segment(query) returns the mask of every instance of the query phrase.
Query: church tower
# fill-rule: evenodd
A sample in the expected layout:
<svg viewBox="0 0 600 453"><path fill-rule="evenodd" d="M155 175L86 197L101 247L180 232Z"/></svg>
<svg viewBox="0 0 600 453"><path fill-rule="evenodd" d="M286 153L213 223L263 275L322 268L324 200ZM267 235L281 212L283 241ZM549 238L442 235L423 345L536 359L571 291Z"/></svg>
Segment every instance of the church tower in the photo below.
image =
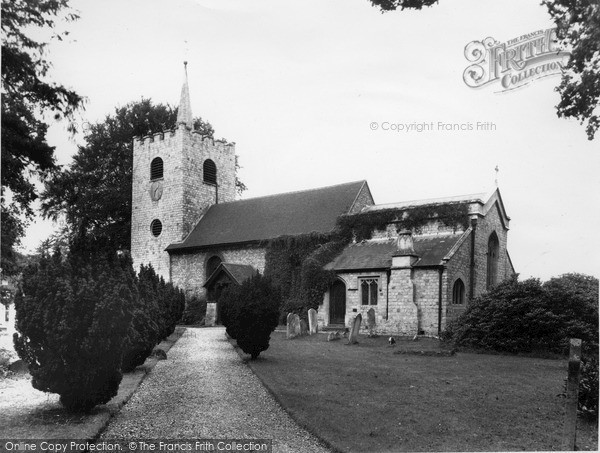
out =
<svg viewBox="0 0 600 453"><path fill-rule="evenodd" d="M235 144L208 138L194 131L187 76L187 62L184 62L185 75L178 112L176 129L133 139L132 212L131 253L135 270L139 271L140 264L151 264L158 274L170 281L170 264L169 255L165 250L170 244L182 241L192 230L208 207L213 204L233 201L235 197Z"/></svg>

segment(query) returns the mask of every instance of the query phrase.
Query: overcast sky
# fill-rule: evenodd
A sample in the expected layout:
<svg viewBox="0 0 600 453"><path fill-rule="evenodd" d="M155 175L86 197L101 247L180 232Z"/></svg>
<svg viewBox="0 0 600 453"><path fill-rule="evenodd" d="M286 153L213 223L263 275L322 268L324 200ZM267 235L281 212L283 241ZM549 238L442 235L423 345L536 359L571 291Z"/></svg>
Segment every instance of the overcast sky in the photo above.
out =
<svg viewBox="0 0 600 453"><path fill-rule="evenodd" d="M490 36L501 42L554 26L539 0L447 0L429 9L382 14L366 0L254 0L71 0L82 18L68 26L70 38L49 48L53 78L89 99L82 120L94 123L124 104L144 97L176 106L183 78L183 60L187 58L193 114L211 122L216 135L235 142L241 165L240 177L249 189L244 198L366 179L377 203L466 194L494 190L497 164L499 185L511 221L508 246L514 265L522 277L534 276L544 279L569 271L599 275L599 242L597 233L600 216L600 141L588 142L583 127L574 121L557 118L554 107L560 99L554 89L560 78L556 76L537 80L518 90L499 94L500 85L472 89L463 82L463 72L469 64L463 53L467 43ZM76 147L61 124L51 127L49 142L56 146L60 164L68 164ZM49 234L48 222L39 222L30 228L24 245L30 250ZM434 131L406 132L382 130L389 124L434 122ZM474 125L473 131L439 131L438 122ZM494 122L495 130L476 130L477 122Z"/></svg>

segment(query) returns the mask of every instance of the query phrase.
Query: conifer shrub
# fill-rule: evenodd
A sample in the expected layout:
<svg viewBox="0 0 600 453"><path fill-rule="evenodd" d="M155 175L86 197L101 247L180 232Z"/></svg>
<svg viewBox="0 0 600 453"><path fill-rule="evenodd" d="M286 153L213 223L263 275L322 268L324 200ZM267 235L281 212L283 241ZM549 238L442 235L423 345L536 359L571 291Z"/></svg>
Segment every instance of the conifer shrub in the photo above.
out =
<svg viewBox="0 0 600 453"><path fill-rule="evenodd" d="M222 312L222 320L227 329L228 334L237 341L238 346L246 353L251 355L252 359L256 359L262 351L268 350L270 335L277 327L281 302L280 293L273 285L270 278L262 276L258 273L240 285L230 286L223 294L219 302L224 302Z"/></svg>
<svg viewBox="0 0 600 453"><path fill-rule="evenodd" d="M146 358L150 356L155 346L172 334L183 313L185 303L184 294L170 283L165 283L164 279L158 276L151 265L141 265L137 281L137 285L139 296L135 303L133 319L129 331L127 342L127 349L123 359L122 371L128 372L143 364Z"/></svg>
<svg viewBox="0 0 600 453"><path fill-rule="evenodd" d="M17 318L14 342L17 353L28 365L34 388L46 392L58 393L62 404L70 410L87 411L96 405L106 403L116 394L122 377L121 366L131 322L138 295L130 259L111 254L93 254L93 260L89 251L78 250L65 258L58 251L51 257L42 257L38 264L27 268L23 273L22 286L15 298Z"/></svg>
<svg viewBox="0 0 600 453"><path fill-rule="evenodd" d="M205 297L192 296L186 303L183 315L181 321L183 324L190 325L200 324L205 317L207 305L207 301Z"/></svg>

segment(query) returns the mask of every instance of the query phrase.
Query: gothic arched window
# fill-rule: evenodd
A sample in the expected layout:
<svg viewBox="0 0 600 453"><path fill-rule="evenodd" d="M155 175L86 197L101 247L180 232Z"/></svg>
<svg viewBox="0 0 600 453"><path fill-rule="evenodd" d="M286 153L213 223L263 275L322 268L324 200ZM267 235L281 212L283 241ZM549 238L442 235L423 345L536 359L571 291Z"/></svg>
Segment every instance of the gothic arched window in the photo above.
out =
<svg viewBox="0 0 600 453"><path fill-rule="evenodd" d="M498 271L499 249L499 242L497 234L494 231L490 236L488 242L487 265L487 274L486 287L489 291L489 289L497 284Z"/></svg>
<svg viewBox="0 0 600 453"><path fill-rule="evenodd" d="M459 278L455 282L453 286L452 303L456 305L460 305L464 304L465 288L463 281Z"/></svg>
<svg viewBox="0 0 600 453"><path fill-rule="evenodd" d="M203 169L203 179L205 183L216 184L217 182L217 169L215 163L210 159L204 160Z"/></svg>
<svg viewBox="0 0 600 453"><path fill-rule="evenodd" d="M152 180L156 179L163 178L163 171L164 167L163 160L159 157L157 157L152 160L150 167L150 173L151 171L150 179Z"/></svg>

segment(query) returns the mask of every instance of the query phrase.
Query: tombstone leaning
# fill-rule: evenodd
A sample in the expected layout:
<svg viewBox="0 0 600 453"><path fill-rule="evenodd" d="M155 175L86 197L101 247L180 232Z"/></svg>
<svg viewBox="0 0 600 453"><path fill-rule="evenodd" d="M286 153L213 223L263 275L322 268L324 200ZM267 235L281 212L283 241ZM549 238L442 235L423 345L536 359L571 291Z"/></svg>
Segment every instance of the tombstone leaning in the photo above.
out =
<svg viewBox="0 0 600 453"><path fill-rule="evenodd" d="M354 344L358 343L357 339L360 328L360 327L362 320L362 315L359 313L353 320L349 336L349 344Z"/></svg>
<svg viewBox="0 0 600 453"><path fill-rule="evenodd" d="M309 334L312 335L317 333L318 331L317 316L317 311L312 308L308 310L309 330Z"/></svg>

